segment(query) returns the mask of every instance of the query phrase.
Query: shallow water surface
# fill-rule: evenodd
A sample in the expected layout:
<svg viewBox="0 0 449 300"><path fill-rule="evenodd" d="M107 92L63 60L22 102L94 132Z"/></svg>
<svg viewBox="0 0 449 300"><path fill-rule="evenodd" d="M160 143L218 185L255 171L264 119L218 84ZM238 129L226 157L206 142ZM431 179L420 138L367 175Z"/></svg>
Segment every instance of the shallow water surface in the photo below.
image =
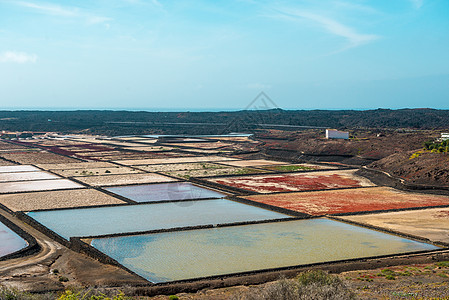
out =
<svg viewBox="0 0 449 300"><path fill-rule="evenodd" d="M13 166L0 166L0 173L8 173L21 172L40 171L40 169L30 165L17 165Z"/></svg>
<svg viewBox="0 0 449 300"><path fill-rule="evenodd" d="M93 236L120 233L134 232L192 226L216 224L289 218L291 216L224 199L208 200L132 205L124 205L109 207L102 207L29 212L28 215L45 226L67 239L73 236Z"/></svg>
<svg viewBox="0 0 449 300"><path fill-rule="evenodd" d="M35 171L37 172L24 172L4 173L0 173L0 182L29 181L36 180L57 179L61 179L61 177L55 175L50 173L39 171Z"/></svg>
<svg viewBox="0 0 449 300"><path fill-rule="evenodd" d="M83 186L67 179L54 179L50 180L36 180L30 181L4 182L0 182L0 194L3 193L26 192L35 191L55 190L68 189L83 188Z"/></svg>
<svg viewBox="0 0 449 300"><path fill-rule="evenodd" d="M137 202L153 202L167 200L182 200L206 198L222 198L227 195L218 192L197 186L187 182L177 182L175 183L152 184L115 187L104 188L109 191Z"/></svg>
<svg viewBox="0 0 449 300"><path fill-rule="evenodd" d="M330 261L412 252L416 251L437 249L439 247L327 219L304 220L280 222L197 230L97 239L92 240L91 245L114 259L136 273L153 282L163 282L267 269Z"/></svg>
<svg viewBox="0 0 449 300"><path fill-rule="evenodd" d="M28 243L13 231L1 222L0 223L0 257L13 253L24 248L28 246Z"/></svg>

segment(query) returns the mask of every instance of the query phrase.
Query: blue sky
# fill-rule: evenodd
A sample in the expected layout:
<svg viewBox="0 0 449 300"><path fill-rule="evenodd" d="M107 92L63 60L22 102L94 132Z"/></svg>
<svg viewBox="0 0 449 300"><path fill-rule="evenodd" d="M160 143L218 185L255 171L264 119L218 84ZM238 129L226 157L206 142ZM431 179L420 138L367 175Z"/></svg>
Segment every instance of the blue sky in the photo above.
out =
<svg viewBox="0 0 449 300"><path fill-rule="evenodd" d="M449 108L449 0L341 0L264 1L246 0L193 1L149 0L72 0L62 1L0 0L0 109L39 108L115 109L184 110L244 109L260 91L266 92L279 107L287 109L354 109L389 108Z"/></svg>

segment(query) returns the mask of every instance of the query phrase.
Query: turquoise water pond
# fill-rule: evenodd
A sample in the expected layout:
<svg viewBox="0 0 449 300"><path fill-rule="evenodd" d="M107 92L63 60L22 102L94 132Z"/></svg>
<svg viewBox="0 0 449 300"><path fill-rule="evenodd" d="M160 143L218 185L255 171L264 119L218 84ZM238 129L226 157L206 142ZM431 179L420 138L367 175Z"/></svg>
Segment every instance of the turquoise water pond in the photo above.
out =
<svg viewBox="0 0 449 300"><path fill-rule="evenodd" d="M122 205L118 206L44 211L28 212L29 216L66 239L75 236L79 237L144 231L182 227L252 221L256 221L286 218L291 216L224 199L209 200L133 205Z"/></svg>
<svg viewBox="0 0 449 300"><path fill-rule="evenodd" d="M280 222L174 232L117 237L91 240L91 245L114 259L131 270L152 282L157 283L250 271L284 267L314 263L412 252L417 251L438 249L439 247L327 219L311 219Z"/></svg>

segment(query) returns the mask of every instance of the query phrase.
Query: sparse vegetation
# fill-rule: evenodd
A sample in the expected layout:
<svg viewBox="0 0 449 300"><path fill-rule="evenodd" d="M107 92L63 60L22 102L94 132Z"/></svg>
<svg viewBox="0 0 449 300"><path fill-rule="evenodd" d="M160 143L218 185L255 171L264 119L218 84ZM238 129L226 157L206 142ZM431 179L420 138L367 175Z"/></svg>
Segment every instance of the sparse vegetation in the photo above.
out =
<svg viewBox="0 0 449 300"><path fill-rule="evenodd" d="M8 288L6 287L0 286L0 300L51 300L55 299L55 295L50 293L46 294L33 294L21 291L17 289Z"/></svg>
<svg viewBox="0 0 449 300"><path fill-rule="evenodd" d="M355 299L354 295L338 277L330 275L324 271L318 270L313 270L301 274L295 279L282 279L273 283L268 284L262 287L257 287L251 288L246 292L237 295L230 299L237 300L254 300L275 299L279 300L302 299Z"/></svg>
<svg viewBox="0 0 449 300"><path fill-rule="evenodd" d="M131 297L127 297L123 292L119 291L118 294L112 296L108 296L102 293L94 293L93 291L89 290L86 292L75 292L71 290L67 290L56 299L58 300L125 300L132 299Z"/></svg>
<svg viewBox="0 0 449 300"><path fill-rule="evenodd" d="M315 168L306 166L287 165L285 166L274 166L269 169L282 172L287 172L302 171L315 170Z"/></svg>
<svg viewBox="0 0 449 300"><path fill-rule="evenodd" d="M129 300L134 299L126 296L122 291L113 291L108 295L100 291L91 289L79 291L68 289L63 292L59 295L55 293L34 294L25 292L19 290L0 286L0 300ZM176 296L172 299L178 299Z"/></svg>
<svg viewBox="0 0 449 300"><path fill-rule="evenodd" d="M440 261L442 262L437 262L435 265L439 267L449 268L449 261Z"/></svg>
<svg viewBox="0 0 449 300"><path fill-rule="evenodd" d="M416 152L412 154L409 158L410 159L418 158L418 157L424 153L428 152L435 153L449 153L449 140L446 140L441 142L437 142L429 141L424 143L424 149Z"/></svg>
<svg viewBox="0 0 449 300"><path fill-rule="evenodd" d="M80 173L80 174L84 176L90 176L94 175L94 173L90 171L84 170Z"/></svg>

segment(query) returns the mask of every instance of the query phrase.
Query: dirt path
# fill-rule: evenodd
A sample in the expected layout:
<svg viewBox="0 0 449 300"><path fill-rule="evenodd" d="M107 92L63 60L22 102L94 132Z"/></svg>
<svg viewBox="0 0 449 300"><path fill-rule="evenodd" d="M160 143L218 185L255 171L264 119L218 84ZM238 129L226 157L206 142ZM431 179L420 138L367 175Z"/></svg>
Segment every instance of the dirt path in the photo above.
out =
<svg viewBox="0 0 449 300"><path fill-rule="evenodd" d="M10 287L33 292L57 291L64 290L66 286L94 286L98 285L107 286L118 286L130 284L142 284L147 282L117 267L102 264L91 258L73 251L54 241L42 233L28 225L23 223L11 215L4 211L0 210L0 214L20 227L34 237L42 249L36 254L8 260L0 262L0 285L4 285Z"/></svg>

